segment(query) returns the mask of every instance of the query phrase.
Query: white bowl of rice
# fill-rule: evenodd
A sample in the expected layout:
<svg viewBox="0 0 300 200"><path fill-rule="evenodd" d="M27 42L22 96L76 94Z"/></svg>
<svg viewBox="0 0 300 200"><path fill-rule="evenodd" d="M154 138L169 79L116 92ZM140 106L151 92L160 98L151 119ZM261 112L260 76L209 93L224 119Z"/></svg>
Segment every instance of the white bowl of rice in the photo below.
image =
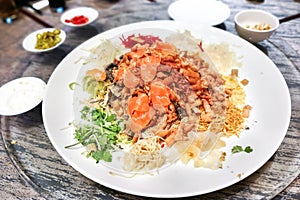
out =
<svg viewBox="0 0 300 200"><path fill-rule="evenodd" d="M251 10L243 10L237 13L234 18L235 22L235 28L239 36L252 43L255 43L268 39L272 34L279 26L279 19L272 14L268 12L261 10L253 9L249 9Z"/></svg>

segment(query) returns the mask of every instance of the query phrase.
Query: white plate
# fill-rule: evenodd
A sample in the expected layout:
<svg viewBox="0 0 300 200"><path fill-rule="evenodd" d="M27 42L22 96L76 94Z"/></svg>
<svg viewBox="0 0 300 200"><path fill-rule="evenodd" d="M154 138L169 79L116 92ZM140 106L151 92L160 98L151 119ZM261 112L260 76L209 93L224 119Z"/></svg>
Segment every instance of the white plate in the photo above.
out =
<svg viewBox="0 0 300 200"><path fill-rule="evenodd" d="M0 87L0 115L9 116L20 114L28 111L35 107L42 101L46 85L44 81L38 78L32 77L23 77L11 81L7 83Z"/></svg>
<svg viewBox="0 0 300 200"><path fill-rule="evenodd" d="M92 8L86 7L77 7L79 8L74 8L67 11L63 13L60 19L62 23L66 25L75 27L79 27L87 25L91 23L96 19L97 19L98 15L99 15L98 11ZM78 16L79 16L82 15L88 18L88 22L83 24L78 24L68 23L64 20L71 20L73 17Z"/></svg>
<svg viewBox="0 0 300 200"><path fill-rule="evenodd" d="M207 26L193 26L174 21L149 21L122 26L102 33L88 40L73 50L56 68L49 80L43 105L43 118L46 131L53 145L61 156L74 168L90 179L107 187L130 194L153 197L183 197L204 194L224 188L238 182L253 173L269 160L271 156L275 153L285 136L289 123L291 111L291 102L288 87L281 73L271 60L257 48L244 40L232 34L219 29ZM239 72L240 76L248 79L250 83L246 86L247 100L253 108L247 125L251 129L241 133L240 139L233 137L229 139L225 150L227 154L223 169L213 170L192 167L177 163L163 170L153 176L147 175L139 175L132 178L127 178L110 174L111 169L101 164L96 164L94 160L85 158L82 148L70 149L64 149L66 145L74 143L74 128L65 128L74 120L73 109L73 91L69 89L69 84L75 81L82 66L83 62L78 62L78 58L89 55L87 50L99 44L104 39L113 39L117 40L123 35L127 36L136 33L149 34L164 37L171 32L179 31L190 30L195 37L203 39L204 44L225 42L229 44L238 55L242 57L243 65ZM236 144L244 146L249 145L255 150L249 154L243 153L231 155L231 148ZM60 100L56 101L58 96Z"/></svg>
<svg viewBox="0 0 300 200"><path fill-rule="evenodd" d="M230 10L228 6L220 1L214 0L178 0L173 3L169 6L168 11L169 15L172 19L189 23L198 24L204 24L213 26L216 25L220 24L226 20L229 16L230 14Z"/></svg>
<svg viewBox="0 0 300 200"><path fill-rule="evenodd" d="M44 52L52 50L56 48L62 44L65 40L66 38L66 34L64 31L60 29L60 32L61 30L59 37L60 35L61 40L59 43L52 47L47 49L36 49L35 47L37 39L36 38L37 34L40 34L48 31L52 32L55 28L43 28L45 29L40 29L33 32L26 36L24 40L23 41L22 45L24 49L30 52L34 52L36 53L40 52Z"/></svg>

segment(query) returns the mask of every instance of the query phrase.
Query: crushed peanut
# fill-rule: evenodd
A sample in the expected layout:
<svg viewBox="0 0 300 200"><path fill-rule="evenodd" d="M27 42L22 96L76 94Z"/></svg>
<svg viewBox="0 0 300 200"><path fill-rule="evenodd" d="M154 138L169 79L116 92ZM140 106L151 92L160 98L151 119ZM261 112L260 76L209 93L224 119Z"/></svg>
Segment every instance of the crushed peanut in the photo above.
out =
<svg viewBox="0 0 300 200"><path fill-rule="evenodd" d="M265 23L257 23L259 24L255 24L252 26L248 25L244 26L249 29L260 30L270 30L271 28L271 26L269 24Z"/></svg>

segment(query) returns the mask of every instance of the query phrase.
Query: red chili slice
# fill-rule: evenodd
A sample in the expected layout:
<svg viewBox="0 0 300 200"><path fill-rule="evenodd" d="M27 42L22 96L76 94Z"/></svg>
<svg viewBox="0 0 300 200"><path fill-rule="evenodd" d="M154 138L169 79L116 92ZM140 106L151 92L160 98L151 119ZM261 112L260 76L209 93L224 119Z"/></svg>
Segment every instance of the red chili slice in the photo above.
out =
<svg viewBox="0 0 300 200"><path fill-rule="evenodd" d="M66 19L65 22L67 23L71 23L77 25L84 24L88 22L89 20L88 18L82 15L77 15L79 16L74 16L74 17L70 19Z"/></svg>

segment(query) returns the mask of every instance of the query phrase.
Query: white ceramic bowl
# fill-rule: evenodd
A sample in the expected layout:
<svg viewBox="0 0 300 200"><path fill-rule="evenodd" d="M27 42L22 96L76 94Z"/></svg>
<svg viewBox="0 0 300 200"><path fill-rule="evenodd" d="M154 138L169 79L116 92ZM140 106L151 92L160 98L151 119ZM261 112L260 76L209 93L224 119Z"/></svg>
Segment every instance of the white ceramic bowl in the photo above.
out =
<svg viewBox="0 0 300 200"><path fill-rule="evenodd" d="M44 96L44 92L46 88L46 83L42 80L38 78L34 77L20 77L22 78L15 79L5 84L0 87L0 115L7 116L11 116L21 114L26 112L32 109L38 105L42 100Z"/></svg>
<svg viewBox="0 0 300 200"><path fill-rule="evenodd" d="M67 11L63 14L62 14L60 19L62 23L68 26L76 27L80 27L85 26L91 23L98 18L99 13L98 12L98 11L93 8L87 7L76 7L78 8L74 8ZM71 20L73 17L78 16L79 16L82 15L89 19L88 20L86 23L80 24L75 24L66 22L66 20Z"/></svg>
<svg viewBox="0 0 300 200"><path fill-rule="evenodd" d="M230 15L230 8L224 3L220 1L216 0L177 0L170 4L168 8L168 13L170 17L174 20L197 24L204 24L208 25L213 26L223 23Z"/></svg>
<svg viewBox="0 0 300 200"><path fill-rule="evenodd" d="M37 53L49 51L54 49L61 45L65 40L66 38L66 33L62 30L60 28L60 33L59 37L61 38L61 41L57 44L54 46L50 48L44 49L36 49L35 46L37 39L36 37L38 33L39 34L49 31L51 32L56 28L44 28L35 31L26 36L22 43L23 48L28 51L31 52Z"/></svg>
<svg viewBox="0 0 300 200"><path fill-rule="evenodd" d="M234 19L235 21L235 27L238 35L243 38L250 42L254 43L262 41L269 38L272 34L279 26L279 19L270 13L262 10L251 9L249 10L245 10L241 11L236 14ZM260 30L252 28L256 25L260 25L258 24L263 25L261 24L269 25L269 29L267 30Z"/></svg>

